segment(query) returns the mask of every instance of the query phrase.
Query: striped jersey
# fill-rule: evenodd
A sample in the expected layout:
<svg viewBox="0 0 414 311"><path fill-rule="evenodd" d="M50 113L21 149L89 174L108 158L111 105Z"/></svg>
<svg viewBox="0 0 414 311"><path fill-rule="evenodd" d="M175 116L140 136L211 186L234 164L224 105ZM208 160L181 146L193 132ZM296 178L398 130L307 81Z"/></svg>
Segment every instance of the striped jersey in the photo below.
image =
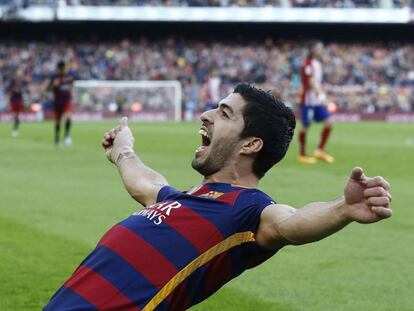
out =
<svg viewBox="0 0 414 311"><path fill-rule="evenodd" d="M72 99L72 91L74 82L76 79L76 74L71 71L65 74L59 74L53 75L51 79L53 94L53 102L56 104L60 105L68 103L70 103ZM57 85L52 85L55 80L59 81Z"/></svg>
<svg viewBox="0 0 414 311"><path fill-rule="evenodd" d="M19 79L13 79L9 84L6 90L9 95L9 99L11 104L18 103L22 103L23 101L23 92L25 87L25 83L23 80Z"/></svg>
<svg viewBox="0 0 414 311"><path fill-rule="evenodd" d="M156 203L136 212L110 229L101 239L95 249L80 265L73 274L55 294L44 308L45 311L59 310L184 310L210 296L226 283L248 269L258 265L276 253L274 250L267 250L259 246L255 238L262 210L274 202L269 196L257 189L245 188L223 183L208 183L186 192L180 192L169 186L164 186L159 192Z"/></svg>
<svg viewBox="0 0 414 311"><path fill-rule="evenodd" d="M316 85L321 86L322 82L323 75L322 66L321 62L316 59L312 58L307 58L301 68L302 93L301 94L301 105L321 105L320 101L316 93L313 89L311 85L311 79L313 79Z"/></svg>

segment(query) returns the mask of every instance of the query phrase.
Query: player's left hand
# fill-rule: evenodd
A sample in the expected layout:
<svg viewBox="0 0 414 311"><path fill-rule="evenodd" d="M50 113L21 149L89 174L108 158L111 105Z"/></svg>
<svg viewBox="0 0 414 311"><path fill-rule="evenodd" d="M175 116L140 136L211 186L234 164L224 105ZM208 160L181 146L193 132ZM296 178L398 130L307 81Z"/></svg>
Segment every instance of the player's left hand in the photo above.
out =
<svg viewBox="0 0 414 311"><path fill-rule="evenodd" d="M379 221L383 219L391 217L392 211L390 205L392 198L389 192L390 184L383 178L379 176L371 178L364 175L363 168L355 167L352 171L344 190L345 201L346 203L344 209L345 216L350 220L356 221L360 223L371 223Z"/></svg>
<svg viewBox="0 0 414 311"><path fill-rule="evenodd" d="M135 140L130 129L129 128L127 122L127 117L123 117L120 122L120 125L114 128L105 134L102 141L102 145L105 150L106 155L109 161L116 164L120 154L127 152L134 152L133 148Z"/></svg>

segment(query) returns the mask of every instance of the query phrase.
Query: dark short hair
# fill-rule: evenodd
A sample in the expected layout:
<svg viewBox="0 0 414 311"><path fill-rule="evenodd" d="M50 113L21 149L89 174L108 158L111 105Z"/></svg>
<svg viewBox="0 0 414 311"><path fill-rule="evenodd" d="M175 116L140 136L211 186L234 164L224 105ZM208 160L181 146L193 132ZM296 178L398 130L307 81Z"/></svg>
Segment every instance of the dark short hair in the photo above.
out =
<svg viewBox="0 0 414 311"><path fill-rule="evenodd" d="M286 153L293 136L296 123L295 117L293 111L283 103L281 99L274 96L270 93L246 83L243 83L236 86L234 93L240 94L246 103L243 110L244 128L240 135L241 138L252 137L257 137L263 140L263 147L259 152L253 164L253 172L257 177L262 178L268 170L281 160L282 160Z"/></svg>
<svg viewBox="0 0 414 311"><path fill-rule="evenodd" d="M57 69L64 69L66 65L64 61L62 60L60 60L57 64Z"/></svg>

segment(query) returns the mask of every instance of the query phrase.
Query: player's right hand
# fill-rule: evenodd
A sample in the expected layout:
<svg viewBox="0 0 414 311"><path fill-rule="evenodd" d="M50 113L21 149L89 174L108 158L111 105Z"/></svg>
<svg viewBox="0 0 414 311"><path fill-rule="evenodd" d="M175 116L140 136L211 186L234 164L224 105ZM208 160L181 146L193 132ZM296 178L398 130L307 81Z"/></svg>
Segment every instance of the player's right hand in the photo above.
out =
<svg viewBox="0 0 414 311"><path fill-rule="evenodd" d="M352 171L344 190L345 203L345 213L348 219L362 223L372 223L392 216L392 212L390 205L392 198L390 192L390 186L389 182L380 176L374 177L369 177L365 176L364 171L360 167L355 167Z"/></svg>
<svg viewBox="0 0 414 311"><path fill-rule="evenodd" d="M128 126L127 121L127 117L123 117L120 122L120 124L118 127L114 128L105 134L102 141L102 146L104 147L108 160L115 164L119 158L120 154L128 152L134 152L133 149L135 139L134 138L131 131Z"/></svg>

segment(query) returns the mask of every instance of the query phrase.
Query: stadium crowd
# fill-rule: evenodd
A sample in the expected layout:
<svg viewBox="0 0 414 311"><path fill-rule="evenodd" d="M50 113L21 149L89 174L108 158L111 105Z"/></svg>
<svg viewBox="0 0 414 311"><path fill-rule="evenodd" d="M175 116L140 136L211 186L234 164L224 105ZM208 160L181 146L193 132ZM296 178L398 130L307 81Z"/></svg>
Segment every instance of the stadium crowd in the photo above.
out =
<svg viewBox="0 0 414 311"><path fill-rule="evenodd" d="M184 91L184 107L194 110L201 109L207 103L212 102L224 95L239 81L250 81L271 89L292 105L299 103L300 85L300 67L306 54L306 43L295 41L275 41L268 37L264 42L232 43L183 40L171 37L167 39L151 40L144 38L135 41L107 42L94 43L90 42L35 42L23 43L4 41L0 44L0 94L5 99L4 87L18 69L23 72L28 84L26 98L26 102L37 103L45 101L45 92L50 76L59 60L64 59L82 80L96 79L101 80L180 80ZM386 112L390 111L407 112L414 111L414 44L354 43L330 43L325 45L323 54L324 84L328 97L328 102L335 104L340 112Z"/></svg>
<svg viewBox="0 0 414 311"><path fill-rule="evenodd" d="M0 5L17 5L25 7L34 5L39 6L76 5L99 6L152 6L183 7L259 7L272 6L276 7L321 8L377 8L385 6L388 7L392 6L397 8L413 6L414 1L410 0L65 0L61 1L57 0L22 0L18 1L12 0L0 0Z"/></svg>

